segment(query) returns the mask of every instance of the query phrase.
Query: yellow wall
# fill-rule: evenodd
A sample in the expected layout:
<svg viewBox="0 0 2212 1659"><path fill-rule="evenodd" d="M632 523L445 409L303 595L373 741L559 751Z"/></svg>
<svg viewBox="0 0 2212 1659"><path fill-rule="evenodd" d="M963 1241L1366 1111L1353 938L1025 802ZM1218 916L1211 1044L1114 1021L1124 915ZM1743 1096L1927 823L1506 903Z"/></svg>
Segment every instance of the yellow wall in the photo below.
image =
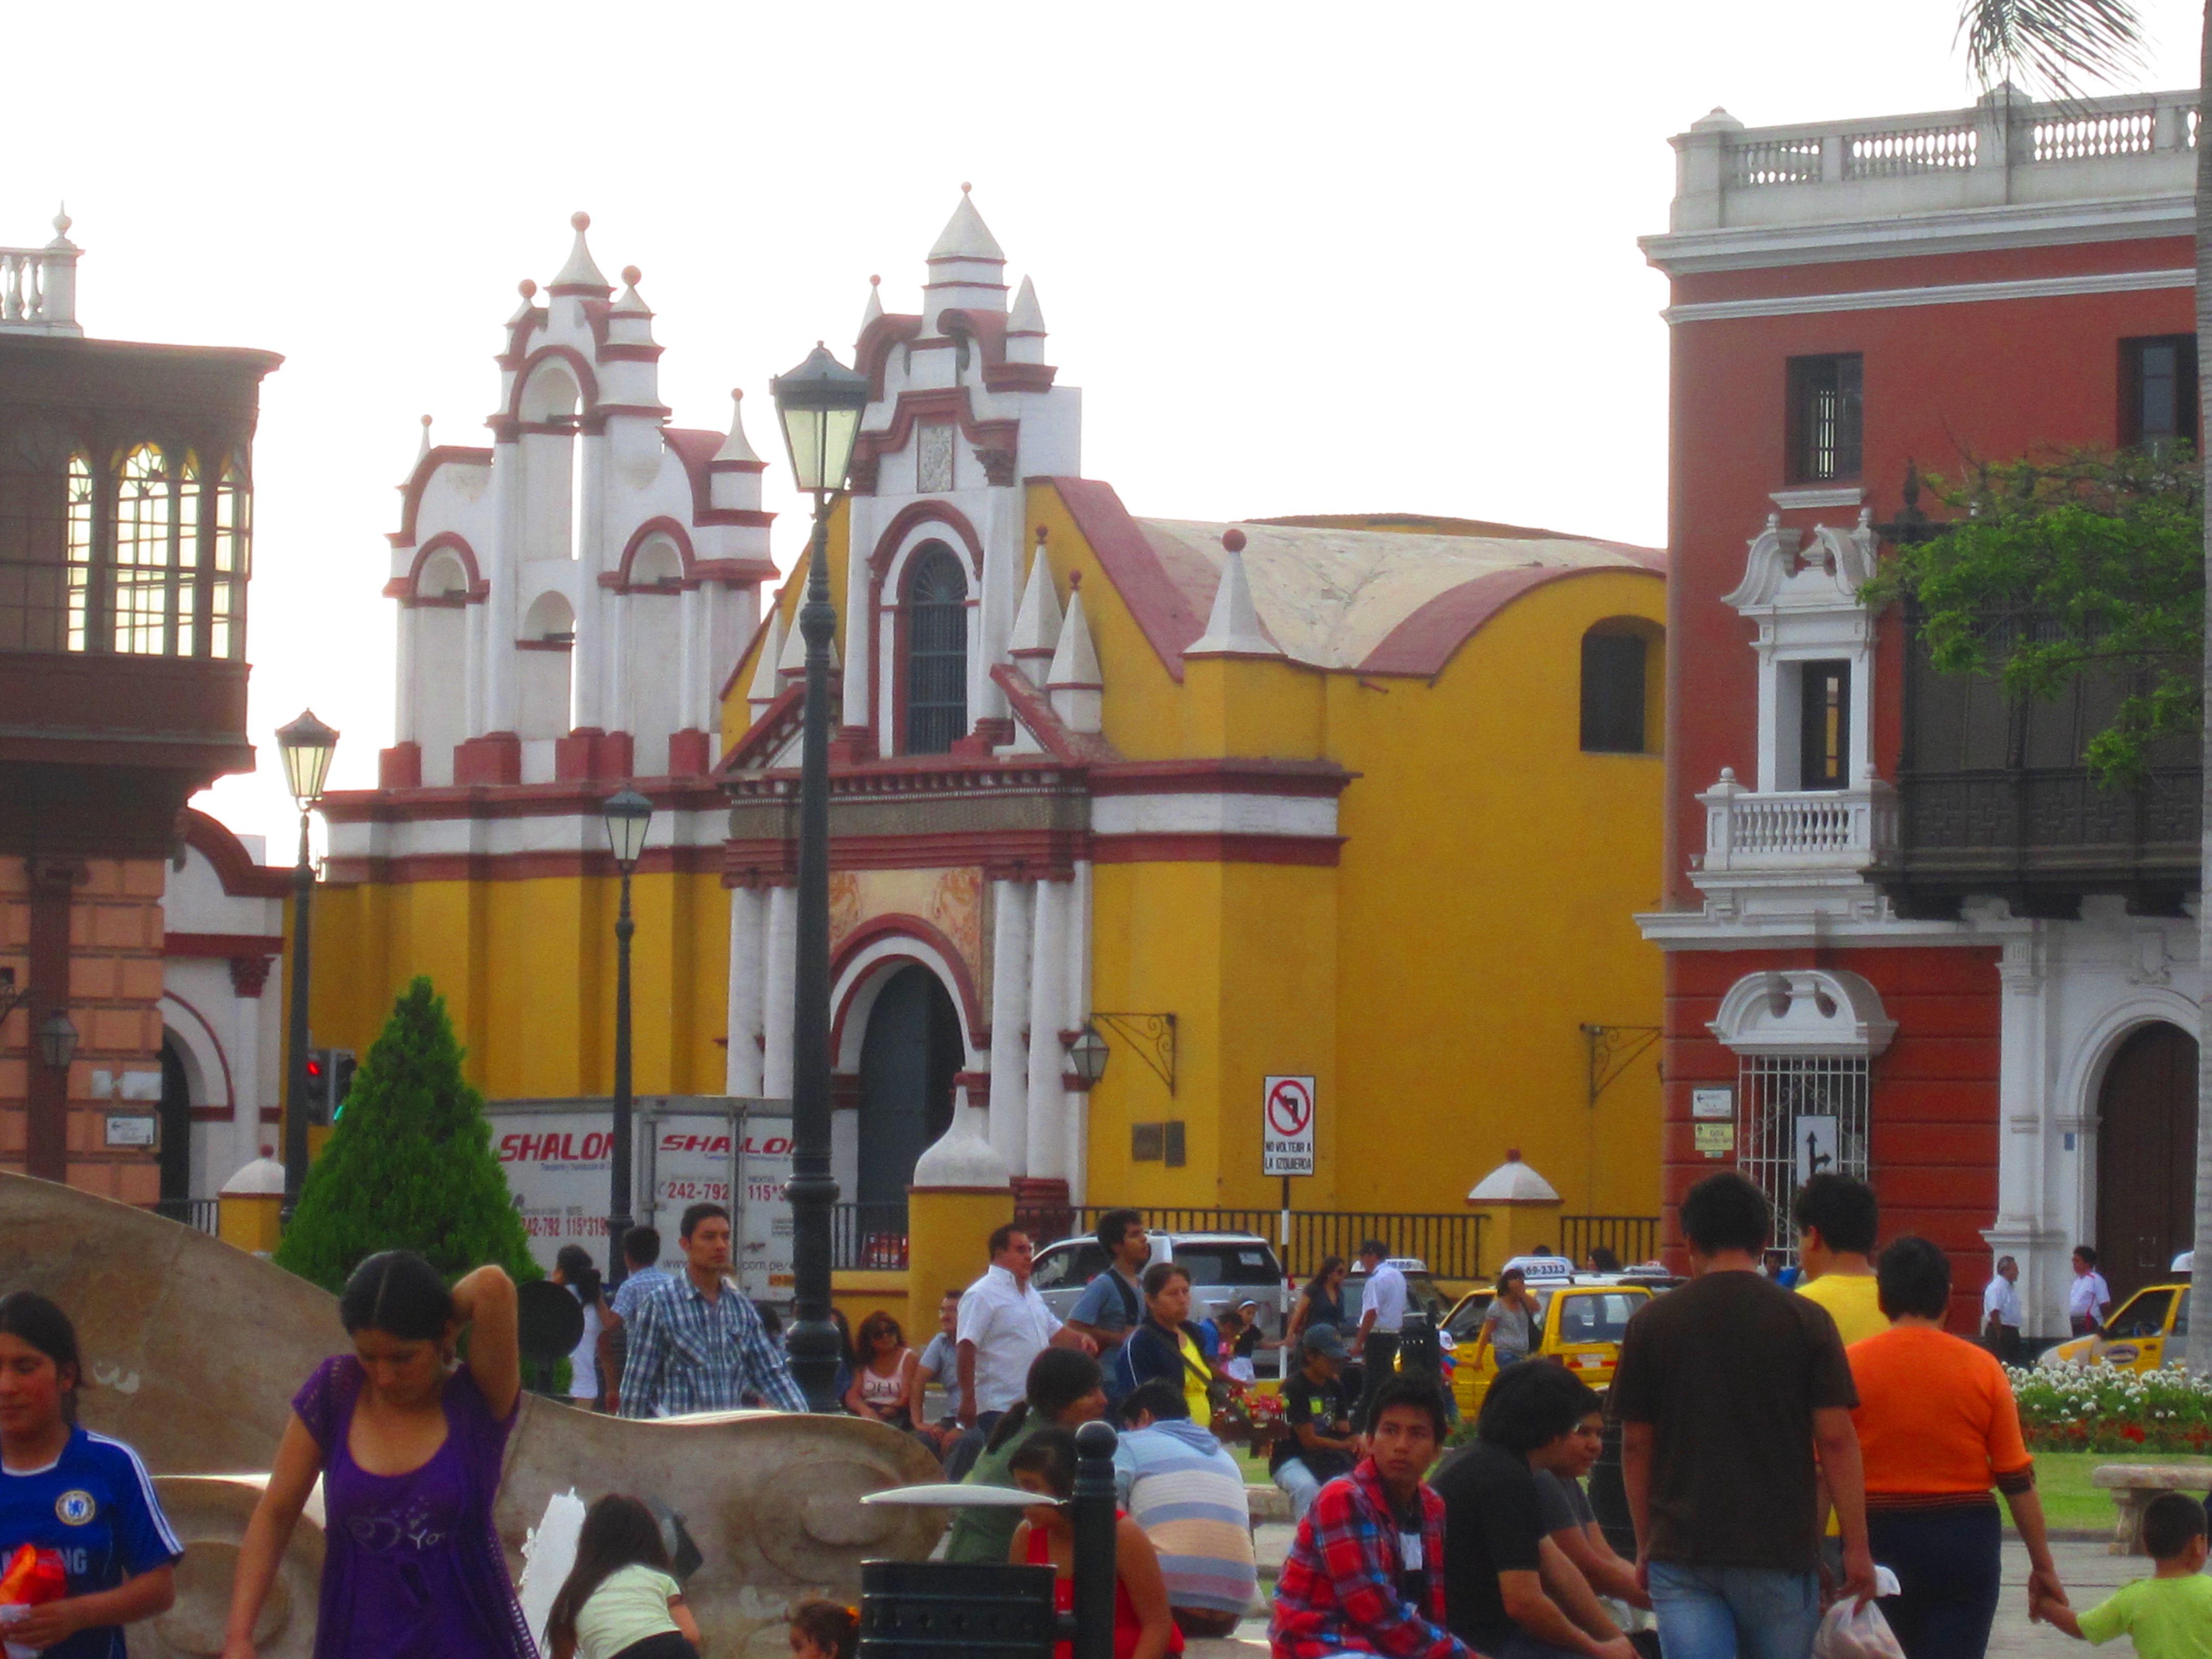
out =
<svg viewBox="0 0 2212 1659"><path fill-rule="evenodd" d="M492 1099L605 1095L611 1091L617 882L614 878L553 877L468 883L456 880L325 886L318 891L312 1018L315 1043L368 1051L399 992L416 973L428 974L449 1005L470 1079ZM723 1089L726 996L728 900L717 873L642 872L633 878L633 1078L637 1094L720 1094Z"/></svg>

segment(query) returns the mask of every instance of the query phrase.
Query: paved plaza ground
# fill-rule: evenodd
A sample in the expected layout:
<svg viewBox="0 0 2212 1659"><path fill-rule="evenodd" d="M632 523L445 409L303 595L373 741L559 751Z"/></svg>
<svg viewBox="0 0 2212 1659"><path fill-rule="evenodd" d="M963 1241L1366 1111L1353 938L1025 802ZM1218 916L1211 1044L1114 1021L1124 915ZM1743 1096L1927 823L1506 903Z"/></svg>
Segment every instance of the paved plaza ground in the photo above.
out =
<svg viewBox="0 0 2212 1659"><path fill-rule="evenodd" d="M2005 1549L2004 1596L1988 1651L1990 1659L2055 1659L2065 1654L2082 1659L2094 1650L2045 1626L2030 1624L2026 1614L2027 1559L2024 1549L2008 1535ZM2131 1578L2148 1576L2152 1564L2146 1558L2112 1556L2101 1536L2094 1539L2071 1538L2054 1541L2053 1550L2061 1575L2076 1608L2092 1605ZM1255 1618L1241 1627L1236 1642L1192 1643L1190 1659L1244 1659L1266 1646L1267 1620ZM1255 1538L1264 1581L1269 1587L1292 1540L1291 1527L1270 1523L1259 1528ZM2124 1638L2094 1651L2100 1656L2133 1654L2133 1644Z"/></svg>

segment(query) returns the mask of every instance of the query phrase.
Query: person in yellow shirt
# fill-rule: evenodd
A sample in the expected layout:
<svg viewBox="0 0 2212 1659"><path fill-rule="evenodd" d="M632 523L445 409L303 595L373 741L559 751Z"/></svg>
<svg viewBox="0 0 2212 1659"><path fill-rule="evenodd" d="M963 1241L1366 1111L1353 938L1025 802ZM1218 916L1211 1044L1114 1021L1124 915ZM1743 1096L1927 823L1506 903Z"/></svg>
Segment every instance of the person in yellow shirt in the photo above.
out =
<svg viewBox="0 0 2212 1659"><path fill-rule="evenodd" d="M1889 1322L1879 1306L1875 1271L1869 1260L1878 1232L1878 1210L1875 1194L1866 1183L1840 1174L1820 1173L1806 1181L1796 1195L1792 1213L1799 1235L1799 1259L1802 1274L1796 1289L1830 1313L1845 1346L1888 1329Z"/></svg>
<svg viewBox="0 0 2212 1659"><path fill-rule="evenodd" d="M2124 1584L2112 1596L2077 1614L2062 1599L2031 1588L2031 1618L2048 1622L2069 1635L2099 1645L2124 1632L2131 1638L2134 1652L2143 1659L2204 1659L2212 1654L2212 1580L2203 1574L2208 1554L2205 1510L2196 1499L2180 1492L2162 1492L2145 1505L2142 1525L2143 1546L2156 1561L2153 1577Z"/></svg>

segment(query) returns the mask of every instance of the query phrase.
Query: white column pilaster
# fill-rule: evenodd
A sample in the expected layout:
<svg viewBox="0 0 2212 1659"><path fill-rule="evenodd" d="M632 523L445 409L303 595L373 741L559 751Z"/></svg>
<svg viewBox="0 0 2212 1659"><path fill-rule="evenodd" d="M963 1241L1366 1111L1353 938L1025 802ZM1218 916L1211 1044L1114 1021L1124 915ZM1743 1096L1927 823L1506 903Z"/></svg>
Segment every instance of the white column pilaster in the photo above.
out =
<svg viewBox="0 0 2212 1659"><path fill-rule="evenodd" d="M870 702L874 679L872 651L876 629L868 568L874 538L872 502L856 496L849 501L843 639L841 648L842 722L848 726L871 727Z"/></svg>
<svg viewBox="0 0 2212 1659"><path fill-rule="evenodd" d="M765 1044L762 1092L767 1098L788 1099L793 1088L793 1029L797 919L795 887L780 884L769 890L763 969L763 1014Z"/></svg>
<svg viewBox="0 0 2212 1659"><path fill-rule="evenodd" d="M522 549L525 506L523 494L530 483L523 471L524 443L514 442L495 446L493 468L493 543L489 550L478 550L482 575L490 591L483 603L470 605L471 705L466 737L473 738L491 731L513 731L518 727L514 641L519 626L514 611Z"/></svg>
<svg viewBox="0 0 2212 1659"><path fill-rule="evenodd" d="M1041 1178L1067 1177L1064 1051L1060 1040L1060 1020L1065 1017L1066 992L1066 940L1070 888L1068 882L1044 880L1035 884L1031 945L1028 1080L1028 1175Z"/></svg>
<svg viewBox="0 0 2212 1659"><path fill-rule="evenodd" d="M1032 890L1029 883L999 879L993 884L994 913L991 1078L988 1103L988 1131L992 1147L1012 1174L1026 1173L1028 1139L1028 1058L1024 1031L1029 1024Z"/></svg>
<svg viewBox="0 0 2212 1659"><path fill-rule="evenodd" d="M262 1139L260 1115L263 1104L259 1060L261 1047L260 996L244 994L241 989L234 998L231 1079L234 1137L226 1169L219 1158L210 1161L217 1166L210 1170L217 1192L236 1171L258 1158ZM283 970L281 959L269 969L271 976Z"/></svg>
<svg viewBox="0 0 2212 1659"><path fill-rule="evenodd" d="M1066 1000L1062 1030L1079 1030L1090 1016L1091 1002L1092 866L1088 860L1075 863L1068 901ZM1090 1097L1087 1091L1068 1089L1064 1094L1067 1141L1067 1176L1072 1202L1079 1206L1086 1202Z"/></svg>
<svg viewBox="0 0 2212 1659"><path fill-rule="evenodd" d="M418 608L410 602L400 606L397 633L397 689L395 717L395 743L418 741L416 695L416 664L418 647L417 631Z"/></svg>
<svg viewBox="0 0 2212 1659"><path fill-rule="evenodd" d="M767 903L757 889L741 887L732 890L726 1028L726 1094L742 1097L758 1097L763 1091L763 951Z"/></svg>
<svg viewBox="0 0 2212 1659"><path fill-rule="evenodd" d="M700 703L699 684L704 678L704 654L699 644L699 623L703 609L698 587L687 587L678 595L678 693L673 716L677 730L691 723Z"/></svg>
<svg viewBox="0 0 2212 1659"><path fill-rule="evenodd" d="M603 432L584 434L577 441L574 464L582 469L579 501L579 522L571 527L577 567L576 639L572 659L572 704L574 726L605 729L611 725L607 704L613 669L610 659L610 623L619 612L597 579L608 568L611 556L605 545L603 510L606 441Z"/></svg>

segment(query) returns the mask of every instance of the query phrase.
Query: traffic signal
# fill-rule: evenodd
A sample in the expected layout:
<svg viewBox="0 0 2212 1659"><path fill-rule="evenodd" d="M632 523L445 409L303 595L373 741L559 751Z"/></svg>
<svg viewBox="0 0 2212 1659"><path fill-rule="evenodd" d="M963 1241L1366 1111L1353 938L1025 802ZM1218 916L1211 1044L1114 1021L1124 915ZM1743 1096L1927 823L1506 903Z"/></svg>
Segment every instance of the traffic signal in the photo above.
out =
<svg viewBox="0 0 2212 1659"><path fill-rule="evenodd" d="M331 1127L340 1115L358 1064L354 1051L335 1048L311 1048L307 1054L307 1121L313 1127Z"/></svg>

